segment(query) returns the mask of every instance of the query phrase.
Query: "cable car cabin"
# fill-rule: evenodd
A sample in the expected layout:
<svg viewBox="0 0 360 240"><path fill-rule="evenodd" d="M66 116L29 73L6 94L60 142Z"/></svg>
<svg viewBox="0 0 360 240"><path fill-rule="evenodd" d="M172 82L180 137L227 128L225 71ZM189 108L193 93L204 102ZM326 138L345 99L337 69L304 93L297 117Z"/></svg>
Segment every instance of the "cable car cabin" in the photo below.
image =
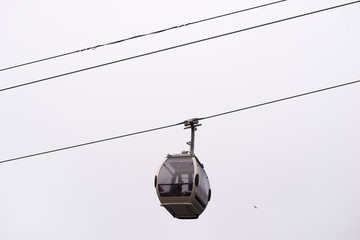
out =
<svg viewBox="0 0 360 240"><path fill-rule="evenodd" d="M168 155L167 157L161 166L155 178L155 185L158 197L161 203L161 205L167 209L173 217L181 219L197 219L202 212L204 211L211 197L211 191L208 177L202 165L195 155L187 154L177 154L175 155Z"/></svg>

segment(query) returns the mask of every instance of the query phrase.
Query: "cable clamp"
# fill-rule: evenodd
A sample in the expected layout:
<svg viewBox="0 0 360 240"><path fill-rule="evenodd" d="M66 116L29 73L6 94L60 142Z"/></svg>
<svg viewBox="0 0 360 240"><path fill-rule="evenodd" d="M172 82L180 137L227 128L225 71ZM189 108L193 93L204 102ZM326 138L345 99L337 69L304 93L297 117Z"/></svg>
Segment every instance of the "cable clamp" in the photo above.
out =
<svg viewBox="0 0 360 240"><path fill-rule="evenodd" d="M194 128L197 129L195 128L203 125L201 124L199 124L199 120L198 118L195 118L191 119L184 121L184 125L185 127L184 129Z"/></svg>

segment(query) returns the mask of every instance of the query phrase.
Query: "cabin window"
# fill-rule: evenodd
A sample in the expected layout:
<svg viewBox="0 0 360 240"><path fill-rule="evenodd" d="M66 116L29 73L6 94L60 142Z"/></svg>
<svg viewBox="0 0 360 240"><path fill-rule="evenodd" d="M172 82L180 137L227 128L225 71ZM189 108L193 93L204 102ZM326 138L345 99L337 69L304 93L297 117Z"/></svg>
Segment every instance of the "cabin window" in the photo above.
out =
<svg viewBox="0 0 360 240"><path fill-rule="evenodd" d="M204 208L207 206L208 202L208 196L210 187L208 178L204 170L200 167L198 172L200 180L199 179L199 184L196 189L195 197L198 201Z"/></svg>
<svg viewBox="0 0 360 240"><path fill-rule="evenodd" d="M193 183L194 167L193 162L191 158L183 158L170 158L164 163L159 172L158 180L158 184L159 192L161 197L190 196L192 191Z"/></svg>

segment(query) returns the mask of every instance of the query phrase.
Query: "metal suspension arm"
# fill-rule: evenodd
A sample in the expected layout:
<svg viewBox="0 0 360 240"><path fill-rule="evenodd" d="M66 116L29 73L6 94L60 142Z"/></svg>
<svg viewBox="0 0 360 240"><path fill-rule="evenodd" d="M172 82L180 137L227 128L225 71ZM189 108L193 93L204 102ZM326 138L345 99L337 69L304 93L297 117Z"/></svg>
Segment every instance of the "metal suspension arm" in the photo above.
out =
<svg viewBox="0 0 360 240"><path fill-rule="evenodd" d="M196 126L197 127L201 126L201 124L199 124L199 119L197 118L193 118L195 119L192 119L184 121L185 128L183 129L187 129L191 128L191 141L187 143L190 145L190 154L193 155L194 155L195 136L195 131L197 130Z"/></svg>

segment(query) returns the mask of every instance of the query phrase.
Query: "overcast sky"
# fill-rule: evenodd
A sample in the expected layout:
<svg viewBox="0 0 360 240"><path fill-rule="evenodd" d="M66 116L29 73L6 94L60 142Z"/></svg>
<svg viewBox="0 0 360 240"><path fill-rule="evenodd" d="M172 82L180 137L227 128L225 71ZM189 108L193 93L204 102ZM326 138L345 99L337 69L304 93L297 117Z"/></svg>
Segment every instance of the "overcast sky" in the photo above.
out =
<svg viewBox="0 0 360 240"><path fill-rule="evenodd" d="M198 220L175 220L160 204L153 185L154 175L167 154L187 150L191 132L180 126L64 151L0 164L0 240L32 239L40 240L151 239L194 239L301 240L305 239L360 240L360 146L360 111L360 83L345 87L202 121L196 134L195 153L204 164L209 177L213 195L207 208ZM0 161L30 154L172 124L196 117L203 117L360 79L360 3L179 48L35 84L0 92L1 113ZM113 0L91 1L2 0L0 11L1 32L0 47L0 68L85 48L271 2L262 0L234 1L143 1ZM209 37L344 3L345 0L321 0L315 1L289 0L278 4L133 40L31 65L0 72L0 89Z"/></svg>

